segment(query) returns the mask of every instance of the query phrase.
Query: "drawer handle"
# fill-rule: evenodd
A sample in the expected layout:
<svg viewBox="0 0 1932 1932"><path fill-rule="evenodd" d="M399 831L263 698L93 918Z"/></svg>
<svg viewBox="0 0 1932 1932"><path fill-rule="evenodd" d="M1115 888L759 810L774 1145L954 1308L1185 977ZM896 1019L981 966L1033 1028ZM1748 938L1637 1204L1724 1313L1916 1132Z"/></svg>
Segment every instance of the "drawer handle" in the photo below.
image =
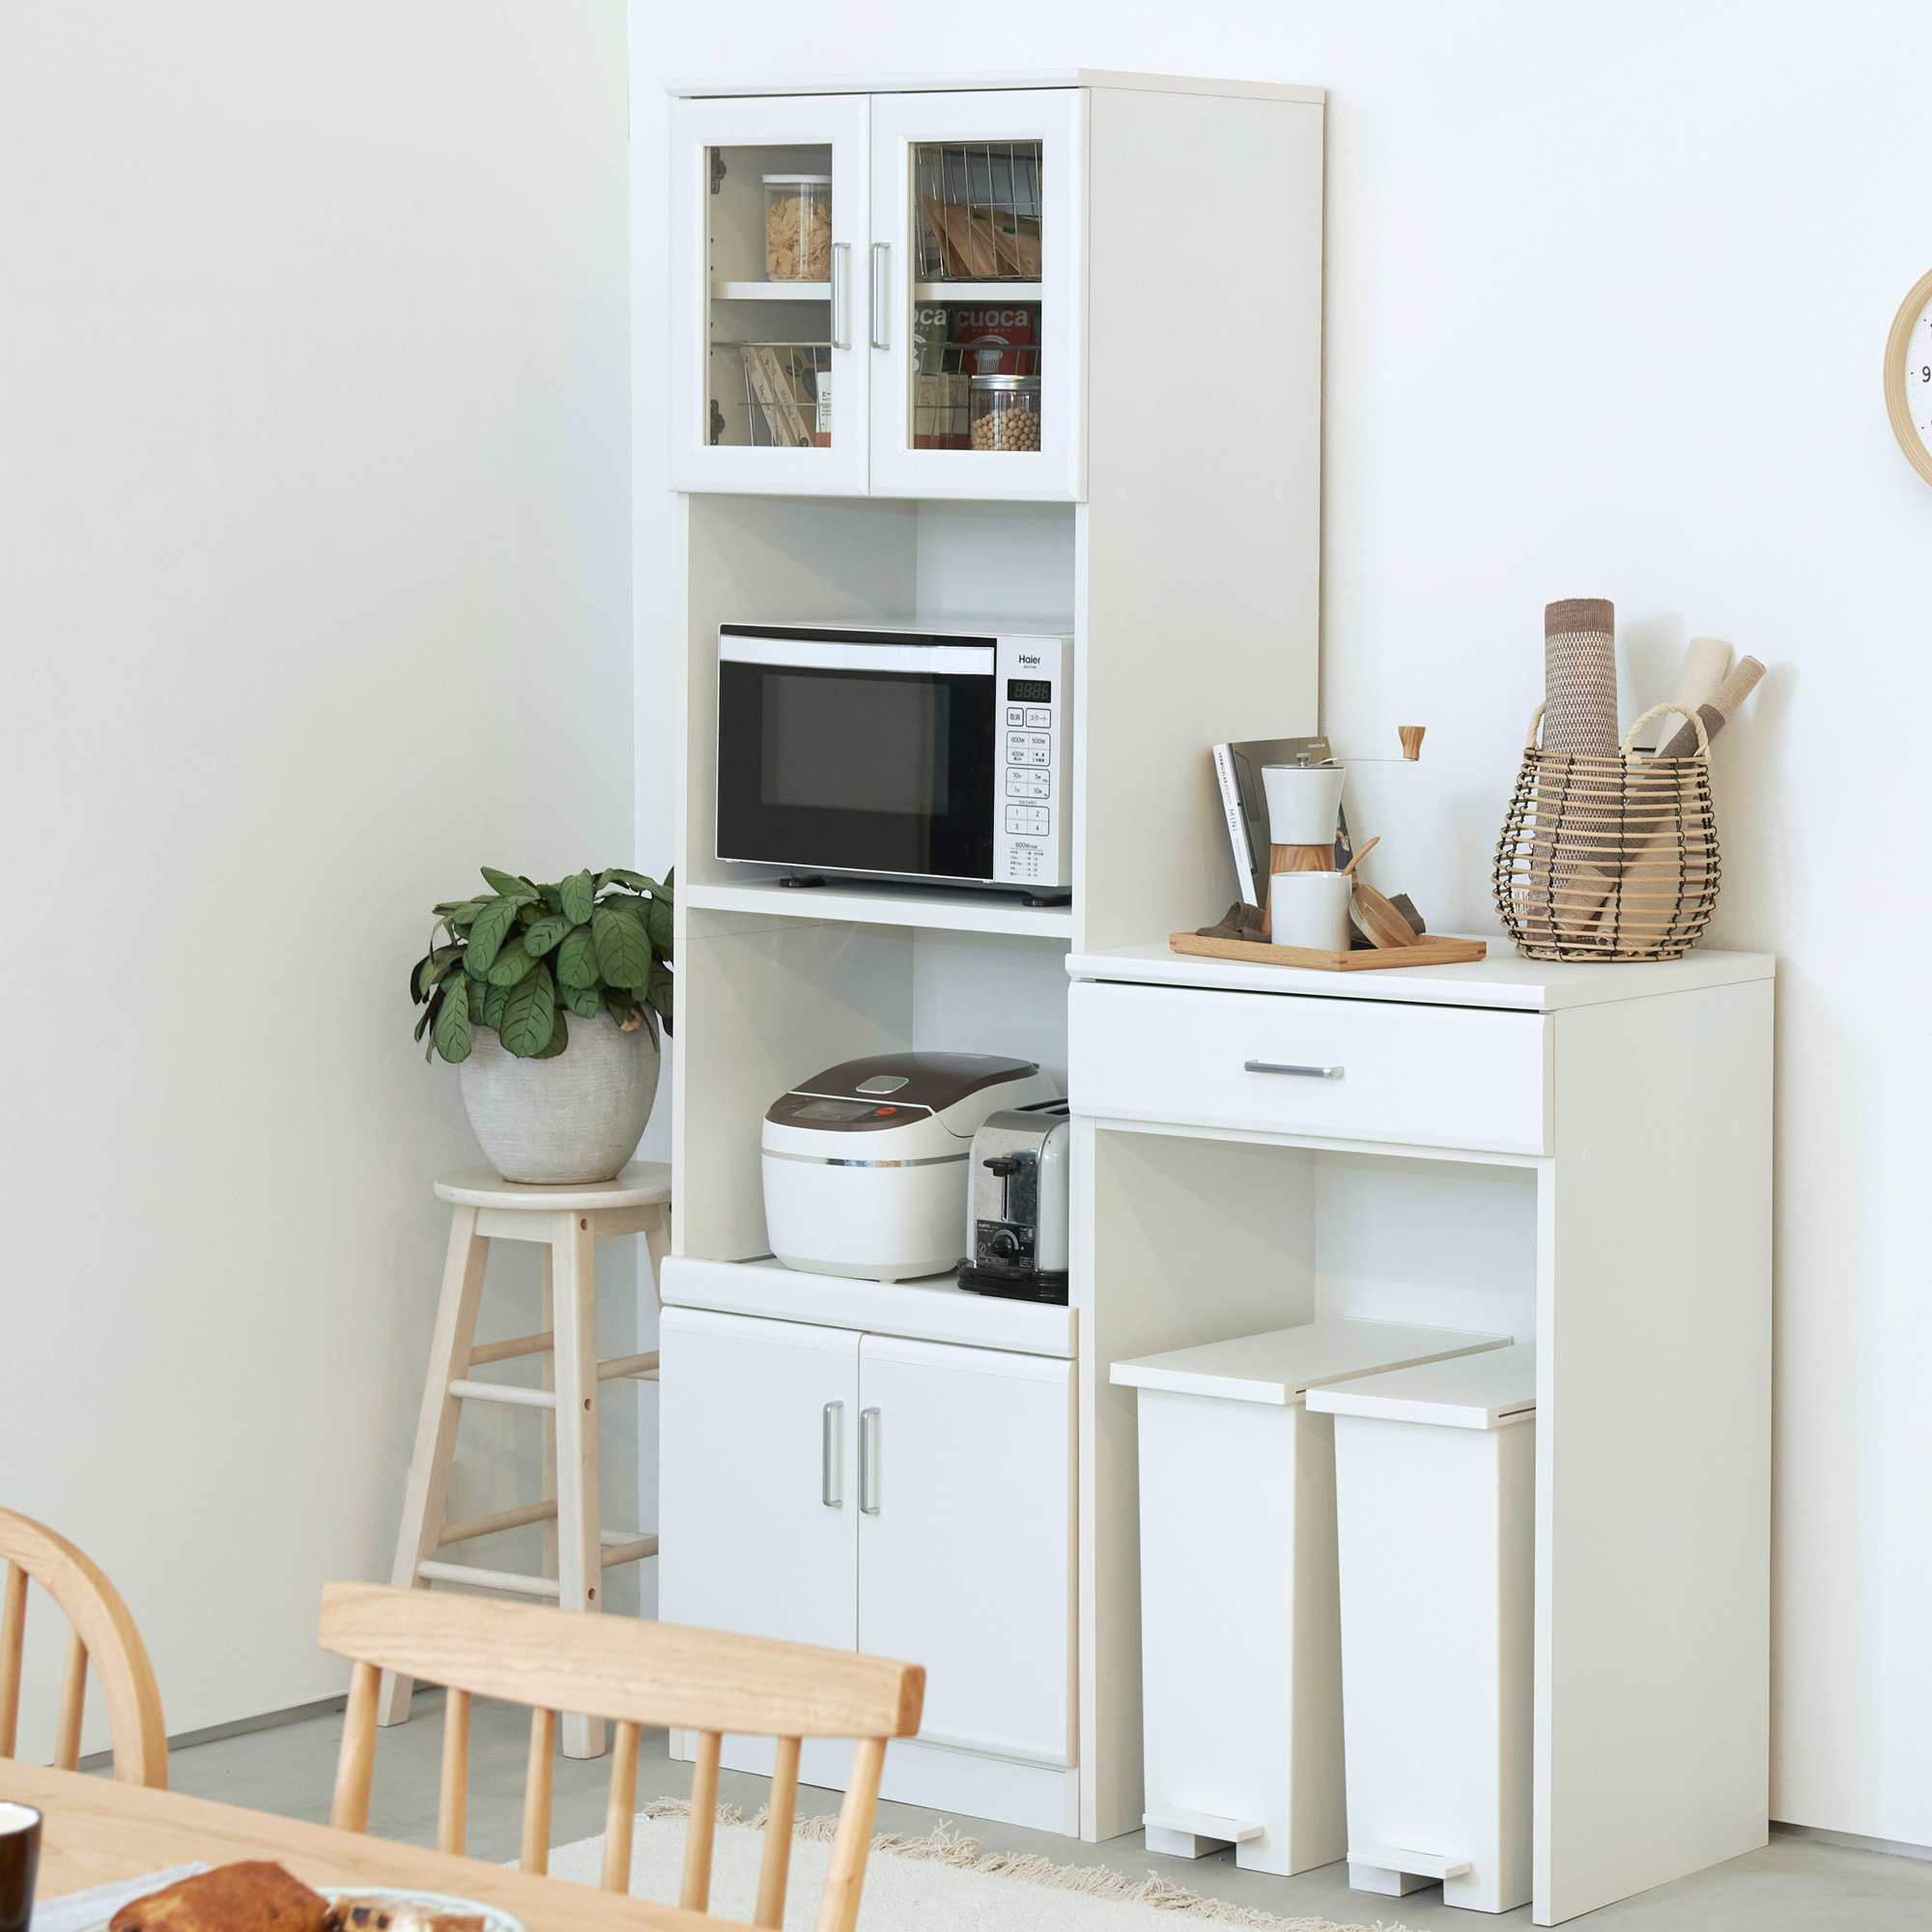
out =
<svg viewBox="0 0 1932 1932"><path fill-rule="evenodd" d="M832 1401L823 1406L821 1423L821 1500L824 1507L842 1508L842 1483L839 1479L842 1458L840 1454L843 1402Z"/></svg>
<svg viewBox="0 0 1932 1932"><path fill-rule="evenodd" d="M1345 1068L1341 1065L1321 1065L1269 1063L1251 1059L1244 1062L1244 1069L1251 1072L1339 1080L1344 1076Z"/></svg>
<svg viewBox="0 0 1932 1932"><path fill-rule="evenodd" d="M880 1508L877 1498L879 1407L862 1408L860 1422L860 1510L870 1517L880 1515Z"/></svg>

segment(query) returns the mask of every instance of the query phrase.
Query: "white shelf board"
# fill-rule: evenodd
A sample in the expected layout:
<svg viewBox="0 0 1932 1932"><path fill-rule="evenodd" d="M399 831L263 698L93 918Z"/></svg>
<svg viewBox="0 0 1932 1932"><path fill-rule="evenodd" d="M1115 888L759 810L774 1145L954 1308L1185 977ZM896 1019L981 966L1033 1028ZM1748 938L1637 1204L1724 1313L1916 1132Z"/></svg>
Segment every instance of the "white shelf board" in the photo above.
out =
<svg viewBox="0 0 1932 1932"><path fill-rule="evenodd" d="M793 1270L773 1258L729 1262L671 1257L663 1262L660 1296L666 1304L972 1347L984 1347L1068 1360L1075 1355L1076 1321L1071 1308L974 1294L959 1288L950 1274L892 1284Z"/></svg>
<svg viewBox="0 0 1932 1932"><path fill-rule="evenodd" d="M1535 1418L1537 1363L1534 1344L1518 1344L1511 1347L1368 1376L1334 1386L1309 1388L1306 1404L1311 1411L1485 1431Z"/></svg>
<svg viewBox="0 0 1932 1932"><path fill-rule="evenodd" d="M679 884L679 896L686 905L711 910L742 911L781 917L995 933L1073 941L1072 907L1026 907L1013 895L853 880L813 888L785 888L772 878L724 884Z"/></svg>
<svg viewBox="0 0 1932 1932"><path fill-rule="evenodd" d="M830 301L830 285L829 281L714 281L711 288L712 299L774 301Z"/></svg>
<svg viewBox="0 0 1932 1932"><path fill-rule="evenodd" d="M914 286L915 299L922 301L998 302L1038 303L1042 298L1039 279L1027 280L978 282L948 280L917 282ZM967 349L970 344L954 345Z"/></svg>
<svg viewBox="0 0 1932 1932"><path fill-rule="evenodd" d="M1594 963L1534 960L1518 955L1506 937L1486 936L1490 952L1482 962L1342 973L1175 953L1166 943L1069 954L1068 977L1079 980L1362 1000L1542 1011L1688 991L1776 977L1775 955L1694 949L1679 960Z"/></svg>
<svg viewBox="0 0 1932 1932"><path fill-rule="evenodd" d="M1277 1406L1298 1402L1313 1385L1507 1347L1509 1336L1341 1318L1325 1318L1288 1328L1236 1338L1112 1364L1111 1382L1119 1385Z"/></svg>
<svg viewBox="0 0 1932 1932"><path fill-rule="evenodd" d="M1081 68L1062 68L1045 70L985 71L917 75L767 76L745 79L671 81L664 89L670 98L717 98L846 94L977 92L1045 88L1108 87L1136 91L1193 94L1321 104L1325 99L1325 89L1301 85L1154 74Z"/></svg>

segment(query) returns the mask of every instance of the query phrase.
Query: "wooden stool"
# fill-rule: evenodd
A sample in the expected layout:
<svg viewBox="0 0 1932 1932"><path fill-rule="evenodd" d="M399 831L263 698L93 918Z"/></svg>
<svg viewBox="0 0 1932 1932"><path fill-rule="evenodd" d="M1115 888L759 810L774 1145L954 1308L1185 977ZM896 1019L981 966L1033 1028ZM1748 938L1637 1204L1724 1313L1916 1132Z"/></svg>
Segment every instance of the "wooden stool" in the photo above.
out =
<svg viewBox="0 0 1932 1932"><path fill-rule="evenodd" d="M658 1536L602 1528L599 1514L597 1388L610 1378L657 1379L658 1352L600 1360L596 1355L595 1242L641 1233L648 1250L654 1288L669 1237L670 1168L666 1164L633 1162L612 1181L560 1187L510 1182L481 1165L443 1176L434 1191L455 1210L391 1582L406 1589L442 1580L549 1599L569 1609L599 1611L602 1570L656 1554ZM443 1519L462 1404L472 1400L543 1410L543 1501L451 1524ZM533 1241L543 1246L541 1332L477 1347L473 1337L491 1240ZM544 1575L537 1577L440 1561L441 1547L533 1522L544 1524ZM541 1389L469 1380L469 1371L485 1364L537 1353L544 1357ZM565 1756L597 1758L605 1750L603 1719L566 1714L562 1730ZM408 1721L413 1679L390 1673L380 1700L381 1724Z"/></svg>

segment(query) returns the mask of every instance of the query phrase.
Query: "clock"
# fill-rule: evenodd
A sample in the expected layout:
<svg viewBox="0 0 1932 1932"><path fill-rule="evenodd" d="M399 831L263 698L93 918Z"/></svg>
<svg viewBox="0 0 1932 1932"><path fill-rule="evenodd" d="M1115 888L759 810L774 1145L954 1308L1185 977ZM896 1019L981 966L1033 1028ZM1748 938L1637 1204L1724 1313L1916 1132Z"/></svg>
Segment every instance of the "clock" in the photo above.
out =
<svg viewBox="0 0 1932 1932"><path fill-rule="evenodd" d="M1886 352L1885 391L1891 427L1908 460L1927 483L1932 485L1932 273L1926 274L1909 292L1890 328Z"/></svg>

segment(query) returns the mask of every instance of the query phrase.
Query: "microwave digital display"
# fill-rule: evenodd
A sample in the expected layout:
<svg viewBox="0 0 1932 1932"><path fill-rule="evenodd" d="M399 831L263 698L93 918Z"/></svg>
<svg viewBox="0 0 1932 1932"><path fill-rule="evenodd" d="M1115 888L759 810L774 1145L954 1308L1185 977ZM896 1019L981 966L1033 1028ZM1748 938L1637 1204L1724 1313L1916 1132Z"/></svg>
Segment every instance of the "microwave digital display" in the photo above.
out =
<svg viewBox="0 0 1932 1932"><path fill-rule="evenodd" d="M1052 699L1052 685L1049 679L1018 679L1010 678L1007 680L1006 701L1009 703L1050 703Z"/></svg>

